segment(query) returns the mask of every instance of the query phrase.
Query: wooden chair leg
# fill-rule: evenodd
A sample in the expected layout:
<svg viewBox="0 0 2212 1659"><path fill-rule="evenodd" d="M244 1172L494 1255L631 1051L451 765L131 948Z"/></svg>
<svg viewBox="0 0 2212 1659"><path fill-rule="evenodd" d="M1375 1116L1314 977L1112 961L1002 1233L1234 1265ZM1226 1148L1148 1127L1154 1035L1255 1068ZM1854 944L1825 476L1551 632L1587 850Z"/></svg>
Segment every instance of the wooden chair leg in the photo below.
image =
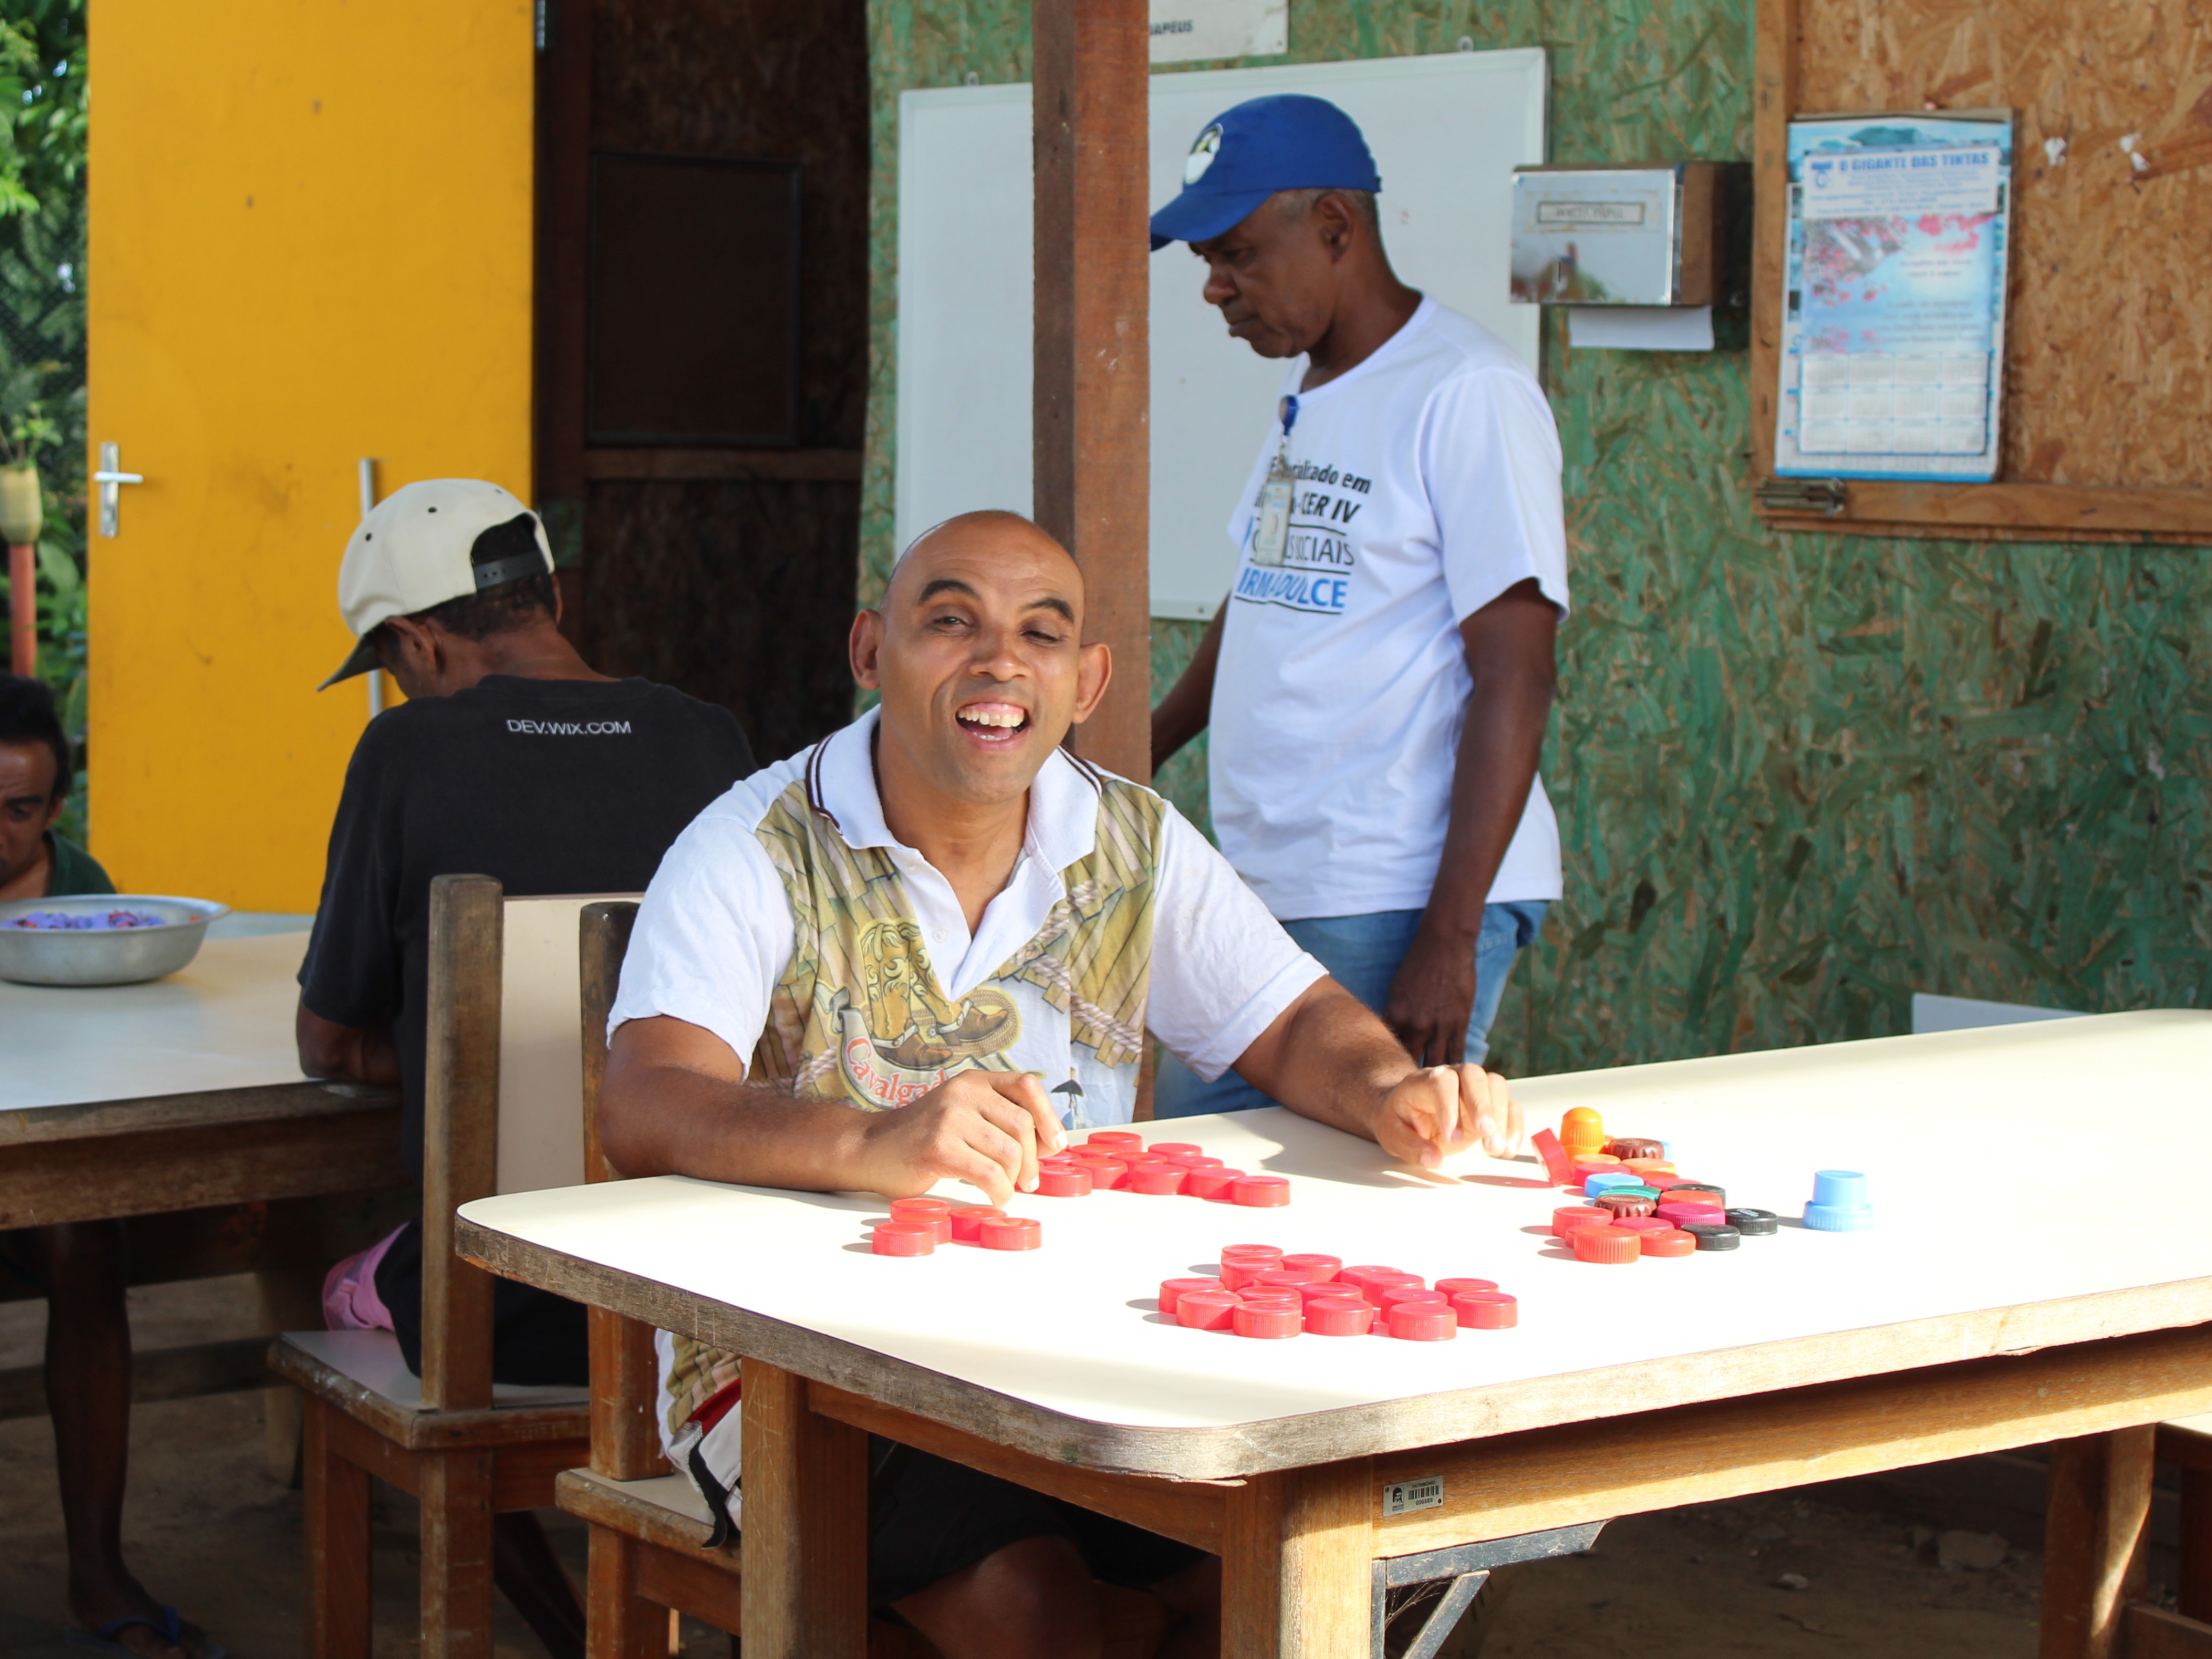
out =
<svg viewBox="0 0 2212 1659"><path fill-rule="evenodd" d="M586 1659L666 1659L671 1649L671 1612L636 1594L637 1540L611 1528L594 1525L588 1529L588 1576L586 1605Z"/></svg>
<svg viewBox="0 0 2212 1659"><path fill-rule="evenodd" d="M489 1449L469 1449L423 1455L419 1484L421 1547L422 1654L424 1659L492 1659L493 1567L492 1554L494 1453Z"/></svg>
<svg viewBox="0 0 2212 1659"><path fill-rule="evenodd" d="M329 1444L330 1407L311 1399L306 1401L303 1447L305 1564L308 1601L308 1650L314 1659L370 1659L372 1627L370 1590L369 1478L366 1471L338 1456Z"/></svg>
<svg viewBox="0 0 2212 1659"><path fill-rule="evenodd" d="M2145 1582L2155 1427L2145 1425L2051 1443L2049 1448L2048 1515L2039 1651L2040 1659L2115 1659L2120 1650L2125 1604L2142 1592Z"/></svg>

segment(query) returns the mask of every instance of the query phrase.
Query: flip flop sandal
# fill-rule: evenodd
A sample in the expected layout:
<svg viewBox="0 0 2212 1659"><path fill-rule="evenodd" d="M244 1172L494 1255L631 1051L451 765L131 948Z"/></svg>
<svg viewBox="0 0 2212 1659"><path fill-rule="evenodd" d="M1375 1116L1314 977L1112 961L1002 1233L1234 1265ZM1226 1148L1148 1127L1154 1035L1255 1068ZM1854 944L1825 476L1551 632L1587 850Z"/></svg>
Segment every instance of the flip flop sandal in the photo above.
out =
<svg viewBox="0 0 2212 1659"><path fill-rule="evenodd" d="M63 1633L65 1644L126 1659L143 1659L141 1656L116 1639L124 1630L143 1625L179 1649L186 1645L177 1607L164 1605L158 1619L143 1614L128 1614L106 1621L92 1632L65 1626ZM219 1644L209 1644L202 1659L228 1659L228 1650Z"/></svg>

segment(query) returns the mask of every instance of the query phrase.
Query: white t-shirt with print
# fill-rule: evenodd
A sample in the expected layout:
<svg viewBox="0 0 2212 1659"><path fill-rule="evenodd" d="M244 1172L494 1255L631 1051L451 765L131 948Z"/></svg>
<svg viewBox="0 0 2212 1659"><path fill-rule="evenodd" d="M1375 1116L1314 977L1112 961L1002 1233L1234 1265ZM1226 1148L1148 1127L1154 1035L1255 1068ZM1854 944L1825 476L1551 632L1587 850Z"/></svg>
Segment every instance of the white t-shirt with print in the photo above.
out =
<svg viewBox="0 0 2212 1659"><path fill-rule="evenodd" d="M1241 560L1230 599L1211 709L1210 806L1223 852L1278 917L1287 920L1425 908L1443 853L1457 745L1472 685L1459 623L1530 577L1564 612L1568 602L1559 446L1550 409L1535 379L1507 346L1473 320L1425 297L1413 318L1378 350L1341 377L1299 393L1307 359L1291 364L1283 390L1300 399L1286 453L1297 482L1280 564L1256 562L1253 541L1258 497L1282 435L1273 424L1228 528ZM1561 878L1557 820L1538 778L1488 897L1493 901L1559 898Z"/></svg>
<svg viewBox="0 0 2212 1659"><path fill-rule="evenodd" d="M782 879L755 831L772 805L806 769L811 749L747 777L700 814L665 854L641 903L608 1028L653 1015L670 1015L715 1033L749 1066L794 945L794 917ZM1146 1026L1204 1079L1218 1078L1324 969L1294 943L1218 854L1170 805L1164 806ZM1036 935L1066 891L1062 872L1093 850L1098 790L1062 752L1054 752L1031 786L1024 848L1005 888L990 902L972 936L952 886L921 854L897 842L885 824L871 762L876 711L826 738L816 778L821 801L849 847L885 848L900 871L923 949L952 1002L965 1000ZM1103 1068L1093 1050L1072 1042L1069 1015L1024 980L994 981L1016 1003L1020 1030L1004 1055L1013 1068L1042 1073L1048 1089L1069 1080L1081 1088L1052 1097L1070 1127L1128 1121L1135 1106L1137 1061Z"/></svg>

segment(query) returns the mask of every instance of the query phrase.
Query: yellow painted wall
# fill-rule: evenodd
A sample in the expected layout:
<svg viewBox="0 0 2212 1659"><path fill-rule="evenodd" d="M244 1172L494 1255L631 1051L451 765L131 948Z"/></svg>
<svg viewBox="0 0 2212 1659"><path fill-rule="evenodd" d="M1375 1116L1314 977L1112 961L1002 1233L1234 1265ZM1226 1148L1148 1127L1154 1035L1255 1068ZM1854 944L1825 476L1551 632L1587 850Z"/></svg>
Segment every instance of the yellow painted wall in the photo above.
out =
<svg viewBox="0 0 2212 1659"><path fill-rule="evenodd" d="M420 477L483 476L530 496L533 7L522 0L95 0L90 12L89 440L119 443L122 465L149 481L122 491L120 537L90 539L89 808L93 849L124 890L190 894L264 910L313 908L344 765L367 716L362 681L314 691L350 647L334 599L337 562L358 514L357 459L377 456L381 493Z"/></svg>

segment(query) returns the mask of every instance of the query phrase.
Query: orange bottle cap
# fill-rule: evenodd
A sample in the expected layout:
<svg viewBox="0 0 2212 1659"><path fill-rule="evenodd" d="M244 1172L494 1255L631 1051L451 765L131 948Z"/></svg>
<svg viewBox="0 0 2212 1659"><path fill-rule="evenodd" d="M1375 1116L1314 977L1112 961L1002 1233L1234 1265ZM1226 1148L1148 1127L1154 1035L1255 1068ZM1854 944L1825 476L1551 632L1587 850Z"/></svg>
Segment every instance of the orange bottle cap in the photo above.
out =
<svg viewBox="0 0 2212 1659"><path fill-rule="evenodd" d="M1641 1235L1630 1231L1607 1225L1576 1229L1568 1236L1577 1261L1603 1264L1620 1264L1635 1261L1641 1253Z"/></svg>

